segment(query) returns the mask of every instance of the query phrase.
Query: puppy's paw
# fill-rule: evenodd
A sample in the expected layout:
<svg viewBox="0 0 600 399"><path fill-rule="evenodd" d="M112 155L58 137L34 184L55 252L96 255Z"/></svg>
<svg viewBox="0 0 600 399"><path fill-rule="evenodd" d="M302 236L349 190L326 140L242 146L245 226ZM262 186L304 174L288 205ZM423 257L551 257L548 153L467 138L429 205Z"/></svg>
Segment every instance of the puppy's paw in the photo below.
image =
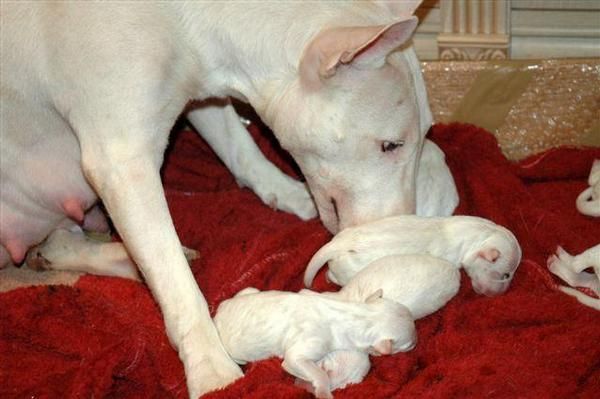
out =
<svg viewBox="0 0 600 399"><path fill-rule="evenodd" d="M333 399L333 396L331 392L328 387L317 386L314 390L314 394L316 398L321 399Z"/></svg>
<svg viewBox="0 0 600 399"><path fill-rule="evenodd" d="M305 380L298 378L296 378L295 381L295 385L305 390L314 395L315 395L315 391L313 385L309 382Z"/></svg>
<svg viewBox="0 0 600 399"><path fill-rule="evenodd" d="M556 276L560 278L564 281L568 280L569 272L569 267L566 263L565 260L561 259L560 254L566 254L563 249L559 247L557 250L557 254L553 254L548 257L547 262L547 266L549 271Z"/></svg>
<svg viewBox="0 0 600 399"><path fill-rule="evenodd" d="M559 262L570 263L572 262L574 257L566 251L560 246L558 246L556 251L556 255L558 258Z"/></svg>
<svg viewBox="0 0 600 399"><path fill-rule="evenodd" d="M547 266L550 271L554 274L564 279L564 272L568 270L569 266L572 261L572 256L566 252L563 248L559 246L556 251L556 253L549 256L547 260Z"/></svg>

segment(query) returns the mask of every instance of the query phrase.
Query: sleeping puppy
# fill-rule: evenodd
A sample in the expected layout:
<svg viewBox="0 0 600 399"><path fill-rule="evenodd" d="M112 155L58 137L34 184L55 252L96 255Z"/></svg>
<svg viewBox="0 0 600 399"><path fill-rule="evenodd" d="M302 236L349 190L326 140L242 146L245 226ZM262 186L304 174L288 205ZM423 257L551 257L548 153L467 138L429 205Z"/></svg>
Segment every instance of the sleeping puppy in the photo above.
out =
<svg viewBox="0 0 600 399"><path fill-rule="evenodd" d="M600 243L575 256L569 254L563 248L559 246L554 254L548 258L547 263L549 270L572 287L578 287L590 289L598 297L600 297ZM559 289L569 295L573 296L581 303L600 311L600 299L591 297L576 289L568 287L560 286ZM588 268L592 268L594 272L592 273L584 271Z"/></svg>
<svg viewBox="0 0 600 399"><path fill-rule="evenodd" d="M471 279L475 292L490 296L503 293L507 290L521 258L521 249L514 235L505 228L485 219L469 216L436 217L424 218L412 215L404 215L383 219L356 227L345 229L337 235L314 255L306 269L304 280L306 286L310 287L314 278L324 263L329 262L329 270L327 276L331 282L344 286L361 270L374 260L388 255L401 254L428 254L445 259L456 265L462 265Z"/></svg>
<svg viewBox="0 0 600 399"><path fill-rule="evenodd" d="M367 293L382 289L384 298L392 300L407 307L416 320L429 315L440 309L452 298L457 294L460 286L460 275L459 266L445 260L428 255L390 255L376 260L357 273L339 292L326 294L331 297L346 301L357 302L363 301L368 297Z"/></svg>
<svg viewBox="0 0 600 399"><path fill-rule="evenodd" d="M556 254L552 254L547 260L547 264L550 271L571 286L569 287L559 286L559 289L565 293L574 297L584 305L600 310L600 299L589 296L582 292L571 287L578 287L590 289L598 297L600 297L600 243L577 255L573 256L568 253L560 246L556 249ZM583 214L595 217L600 217L600 159L596 159L593 163L588 181L590 186L577 197L576 204L577 209ZM594 272L590 273L584 270L588 268L592 268Z"/></svg>
<svg viewBox="0 0 600 399"><path fill-rule="evenodd" d="M236 296L221 303L213 319L224 347L234 361L240 364L276 356L283 357L282 366L286 371L300 379L310 382L318 398L332 398L330 376L316 364L333 351L341 350L358 351L375 355L384 355L411 350L416 344L416 332L412 316L406 307L395 302L381 298L381 291L377 291L362 303L342 301L318 295L308 295L279 291L259 291L251 287L239 292Z"/></svg>
<svg viewBox="0 0 600 399"><path fill-rule="evenodd" d="M457 267L448 261L426 255L392 255L378 259L359 272L338 292L330 292L318 293L306 289L299 292L306 295L323 295L341 300L353 302L362 302L368 297L368 293L382 290L384 298L400 303L409 309L415 320L426 316L440 309L451 299L456 295L460 287L460 273ZM326 358L317 364L331 377L331 389L333 390L361 382L369 371L370 367L369 357L366 353L357 351L338 351L328 354ZM297 380L297 384L310 390L310 385Z"/></svg>

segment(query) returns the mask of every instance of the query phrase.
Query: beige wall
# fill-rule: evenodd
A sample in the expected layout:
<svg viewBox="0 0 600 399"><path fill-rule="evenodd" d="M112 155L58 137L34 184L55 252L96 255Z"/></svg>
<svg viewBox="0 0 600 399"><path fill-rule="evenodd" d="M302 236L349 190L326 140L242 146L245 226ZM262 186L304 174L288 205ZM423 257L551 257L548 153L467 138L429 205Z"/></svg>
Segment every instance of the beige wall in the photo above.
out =
<svg viewBox="0 0 600 399"><path fill-rule="evenodd" d="M447 59L526 59L580 57L600 57L600 0L425 0L417 13L421 21L414 40L417 52L422 60Z"/></svg>

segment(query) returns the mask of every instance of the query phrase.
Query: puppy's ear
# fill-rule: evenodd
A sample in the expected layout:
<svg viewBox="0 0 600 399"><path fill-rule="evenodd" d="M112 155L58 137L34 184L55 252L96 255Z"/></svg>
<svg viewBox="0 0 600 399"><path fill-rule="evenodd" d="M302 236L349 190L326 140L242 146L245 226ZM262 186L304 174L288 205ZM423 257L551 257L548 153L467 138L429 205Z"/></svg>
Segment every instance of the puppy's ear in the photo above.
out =
<svg viewBox="0 0 600 399"><path fill-rule="evenodd" d="M491 263L495 263L496 261L500 256L501 255L499 250L495 248L486 248L478 252L478 256L482 258Z"/></svg>
<svg viewBox="0 0 600 399"><path fill-rule="evenodd" d="M388 54L409 40L417 25L418 21L417 17L409 17L387 25L348 27L338 27L325 30L318 34L305 49L299 65L299 72L301 81L306 87L314 89L320 87L323 80L333 76L341 64L351 64L364 68L377 68L383 65Z"/></svg>
<svg viewBox="0 0 600 399"><path fill-rule="evenodd" d="M393 349L392 340L390 339L385 339L387 340L382 340L375 344L373 348L379 353L383 355L387 355L392 354Z"/></svg>
<svg viewBox="0 0 600 399"><path fill-rule="evenodd" d="M383 297L383 290L381 289L379 289L370 295L366 298L365 303L372 303L379 299Z"/></svg>

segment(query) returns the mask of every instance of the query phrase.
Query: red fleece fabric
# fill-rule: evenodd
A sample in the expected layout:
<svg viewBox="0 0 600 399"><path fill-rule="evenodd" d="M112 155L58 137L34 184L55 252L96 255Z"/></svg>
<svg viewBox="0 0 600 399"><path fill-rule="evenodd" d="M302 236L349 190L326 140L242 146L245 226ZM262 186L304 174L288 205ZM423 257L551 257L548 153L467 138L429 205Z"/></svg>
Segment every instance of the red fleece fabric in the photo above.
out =
<svg viewBox="0 0 600 399"><path fill-rule="evenodd" d="M580 215L575 208L575 198L584 188L594 158L600 158L600 149L555 149L512 165L503 157L492 134L468 124L435 125L429 135L444 151L460 192L460 204L456 213L486 217L513 230L523 249L523 261L507 294L491 299L474 293L464 273L460 293L442 310L416 322L420 341L413 352L371 359L374 366L363 383L335 392L336 398L483 398L593 398L600 394L600 314L556 290L557 281L546 269L546 259L558 245L575 254L600 242L600 220ZM74 287L56 286L22 288L0 295L0 398L187 398L183 368L166 335L160 312L144 284L116 278L83 276ZM164 179L169 205L183 245L200 250L201 258L193 261L192 270L214 313L219 303L245 287L298 291L302 286L302 273L312 254L332 237L317 220L304 222L292 215L269 209L250 190L239 188L231 175L197 134L185 130L175 136L164 167ZM281 360L274 358L244 366L245 377L224 390L206 396L212 398L305 398L311 395L293 385L294 379L280 368ZM292 175L297 175L296 169L264 128L252 125L250 129L267 156ZM318 290L333 289L320 272L315 283Z"/></svg>

